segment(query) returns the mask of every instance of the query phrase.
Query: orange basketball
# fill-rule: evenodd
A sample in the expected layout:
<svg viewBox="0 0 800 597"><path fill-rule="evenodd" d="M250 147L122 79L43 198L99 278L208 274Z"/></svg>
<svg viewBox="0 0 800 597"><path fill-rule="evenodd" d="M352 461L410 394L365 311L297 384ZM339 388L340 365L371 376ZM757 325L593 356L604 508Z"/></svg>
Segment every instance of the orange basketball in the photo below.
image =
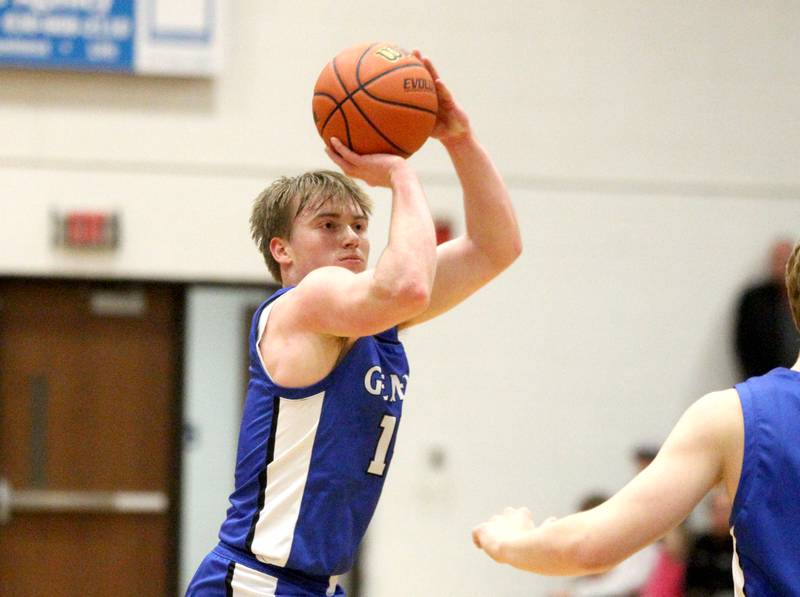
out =
<svg viewBox="0 0 800 597"><path fill-rule="evenodd" d="M316 127L323 140L330 146L330 137L335 137L359 154L387 153L408 157L422 146L431 133L436 121L438 100L433 79L423 64L412 54L392 44L384 43L371 43L349 48L339 53L322 71L315 85L312 106Z"/></svg>

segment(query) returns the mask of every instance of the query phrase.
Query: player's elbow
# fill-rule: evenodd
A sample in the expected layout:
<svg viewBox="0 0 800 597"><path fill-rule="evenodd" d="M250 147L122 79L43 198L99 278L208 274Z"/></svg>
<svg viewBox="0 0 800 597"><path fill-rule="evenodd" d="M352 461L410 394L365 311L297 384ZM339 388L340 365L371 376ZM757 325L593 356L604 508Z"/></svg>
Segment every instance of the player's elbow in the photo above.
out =
<svg viewBox="0 0 800 597"><path fill-rule="evenodd" d="M508 254L509 260L509 265L521 256L523 249L522 240L518 230L511 240L509 244Z"/></svg>
<svg viewBox="0 0 800 597"><path fill-rule="evenodd" d="M373 289L373 294L378 300L384 315L398 321L403 321L420 313L427 309L431 300L432 282L426 272L410 268L391 277L384 278L376 277Z"/></svg>
<svg viewBox="0 0 800 597"><path fill-rule="evenodd" d="M498 272L503 270L510 266L522 253L523 249L522 240L518 230L509 233L501 244L495 245L484 251L494 270Z"/></svg>
<svg viewBox="0 0 800 597"><path fill-rule="evenodd" d="M395 289L395 293L393 297L393 301L404 313L408 313L412 316L420 313L426 310L430 306L432 286L425 276L421 275L410 276L399 284Z"/></svg>

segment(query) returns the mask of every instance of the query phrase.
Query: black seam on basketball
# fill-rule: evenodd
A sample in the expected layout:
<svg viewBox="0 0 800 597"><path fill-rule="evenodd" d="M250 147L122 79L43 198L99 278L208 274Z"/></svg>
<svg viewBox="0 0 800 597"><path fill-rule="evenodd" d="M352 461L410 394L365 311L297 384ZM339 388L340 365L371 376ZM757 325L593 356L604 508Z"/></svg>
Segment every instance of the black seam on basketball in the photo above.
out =
<svg viewBox="0 0 800 597"><path fill-rule="evenodd" d="M340 109L343 104L349 100L352 100L353 95L360 91L364 90L365 86L369 85L375 81L390 73L400 69L418 66L417 64L403 65L394 68L384 72L371 79L353 90L352 92L348 92L335 67L335 59L334 62L334 71L340 84L346 95L342 100L338 102L334 109L331 112L322 127L326 126L328 121L336 110Z"/></svg>
<svg viewBox="0 0 800 597"><path fill-rule="evenodd" d="M337 111L341 111L344 121L347 134L349 139L349 124L346 117L344 111L339 109L338 101L336 97L330 94L321 92L314 92L314 97L319 96L328 98L336 104L338 104L329 113L325 121L319 129L320 135L324 137L324 133L327 126L329 122L332 117Z"/></svg>
<svg viewBox="0 0 800 597"><path fill-rule="evenodd" d="M332 61L332 67L335 75L342 88L346 95L346 98L342 102L337 104L336 108L331 113L326 121L325 126L328 122L333 113L337 110L341 111L345 126L347 138L347 145L349 149L353 149L350 135L349 124L345 113L341 106L349 96L348 91L338 71L336 64L336 60L335 57Z"/></svg>
<svg viewBox="0 0 800 597"><path fill-rule="evenodd" d="M360 69L363 59L367 54L370 50L378 44L372 44L366 48L362 54L359 58L356 65L356 71L355 73L357 86L357 90L361 88L360 73Z"/></svg>
<svg viewBox="0 0 800 597"><path fill-rule="evenodd" d="M364 52L358 61L356 69L356 79L358 86L354 92L362 90L370 97L380 102L388 104L400 106L425 112L432 114L436 116L437 112L424 108L413 105L380 98L371 94L367 88L371 84L383 76L398 69L398 67L386 71L366 82L362 84L360 77L360 68L363 58L369 50L377 44L374 44ZM421 64L401 65L402 68L413 66L418 66L424 69L424 65L420 63Z"/></svg>
<svg viewBox="0 0 800 597"><path fill-rule="evenodd" d="M374 95L370 93L368 89L364 85L360 90L364 92L367 96L381 103L387 104L419 111L427 113L437 117L437 112L429 109L414 105L381 98Z"/></svg>
<svg viewBox="0 0 800 597"><path fill-rule="evenodd" d="M347 118L342 107L349 99L367 123L377 132L380 137L405 156L409 156L410 152L397 145L382 132L367 116L355 100L353 96L360 91L364 91L368 96L380 102L397 105L408 108L418 110L436 115L436 113L430 110L378 98L368 92L365 87L385 76L398 70L422 66L418 64L409 64L399 65L383 72L362 84L360 80L360 66L364 56L377 44L373 44L366 49L359 58L356 67L356 80L358 87L349 92L338 71L335 57L331 62L334 73L342 89L346 95L328 115L320 130L323 135L325 129L333 115L337 110L341 112L344 120L347 136L347 145L349 149L353 150Z"/></svg>
<svg viewBox="0 0 800 597"><path fill-rule="evenodd" d="M369 80L363 83L358 80L359 86L354 92L360 90L376 81L381 78L389 74L398 70L421 66L418 64L404 64L392 68L383 72Z"/></svg>
<svg viewBox="0 0 800 597"><path fill-rule="evenodd" d="M359 112L363 118L379 135L383 139L388 143L394 148L403 154L404 158L410 155L410 153L395 143L384 134L369 118L366 114L357 103L354 98L351 97L350 100Z"/></svg>

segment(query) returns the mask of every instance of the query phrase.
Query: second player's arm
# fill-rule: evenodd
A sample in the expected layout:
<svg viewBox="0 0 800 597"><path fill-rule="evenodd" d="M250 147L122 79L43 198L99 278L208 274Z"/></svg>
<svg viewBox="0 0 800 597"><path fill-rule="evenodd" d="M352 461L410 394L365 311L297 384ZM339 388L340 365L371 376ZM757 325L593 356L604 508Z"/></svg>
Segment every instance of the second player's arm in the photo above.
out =
<svg viewBox="0 0 800 597"><path fill-rule="evenodd" d="M577 575L603 572L665 534L680 523L711 488L722 480L726 481L729 492L735 491L741 457L742 418L737 395L734 389L707 395L689 408L673 430L653 463L608 501L594 509L568 516L538 527L525 529L515 520L505 521L501 517L473 529L473 540L495 560L526 570L547 575ZM513 513L506 513L506 518L514 518Z"/></svg>

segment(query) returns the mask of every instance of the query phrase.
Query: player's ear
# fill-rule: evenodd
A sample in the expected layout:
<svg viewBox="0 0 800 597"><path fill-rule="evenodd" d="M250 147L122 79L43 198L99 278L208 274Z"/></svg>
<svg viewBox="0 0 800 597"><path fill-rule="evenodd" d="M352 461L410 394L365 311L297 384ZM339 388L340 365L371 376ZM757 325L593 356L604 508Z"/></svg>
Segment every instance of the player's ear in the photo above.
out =
<svg viewBox="0 0 800 597"><path fill-rule="evenodd" d="M272 256L279 265L287 265L291 264L292 260L289 244L285 239L278 237L273 237L270 241L269 247Z"/></svg>

